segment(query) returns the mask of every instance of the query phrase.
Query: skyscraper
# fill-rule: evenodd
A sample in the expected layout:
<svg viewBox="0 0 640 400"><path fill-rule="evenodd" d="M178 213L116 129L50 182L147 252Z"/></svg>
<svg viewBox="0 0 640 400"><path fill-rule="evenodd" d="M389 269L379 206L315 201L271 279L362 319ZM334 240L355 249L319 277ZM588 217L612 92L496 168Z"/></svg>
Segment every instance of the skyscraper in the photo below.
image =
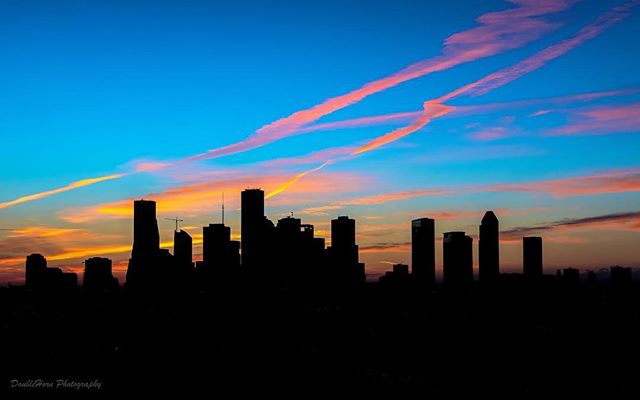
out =
<svg viewBox="0 0 640 400"><path fill-rule="evenodd" d="M499 273L499 222L493 211L487 211L482 219L479 229L479 242L478 246L479 268L479 278L481 282L488 282L496 279Z"/></svg>
<svg viewBox="0 0 640 400"><path fill-rule="evenodd" d="M192 239L190 235L185 231L181 230L174 230L174 255L176 263L181 266L186 266L190 267L192 264Z"/></svg>
<svg viewBox="0 0 640 400"><path fill-rule="evenodd" d="M131 288L145 288L158 291L170 282L170 268L173 263L173 258L167 250L161 250L159 246L160 240L156 214L156 201L144 200L135 200L134 205L134 241L126 277L126 287Z"/></svg>
<svg viewBox="0 0 640 400"><path fill-rule="evenodd" d="M155 201L145 200L136 200L134 203L134 240L132 252L132 258L155 256L159 249L159 233L156 215L156 205Z"/></svg>
<svg viewBox="0 0 640 400"><path fill-rule="evenodd" d="M242 262L243 266L254 267L260 260L261 239L263 239L265 226L264 219L264 191L260 189L246 189L241 194L241 244Z"/></svg>
<svg viewBox="0 0 640 400"><path fill-rule="evenodd" d="M428 218L413 219L411 224L412 256L412 274L417 281L422 285L433 286L435 283L435 220Z"/></svg>
<svg viewBox="0 0 640 400"><path fill-rule="evenodd" d="M540 278L543 274L543 266L542 243L542 237L523 237L523 272L525 277L530 278Z"/></svg>
<svg viewBox="0 0 640 400"><path fill-rule="evenodd" d="M331 221L331 249L334 260L337 264L358 264L358 247L355 238L356 234L355 221L347 216L339 216L338 218Z"/></svg>
<svg viewBox="0 0 640 400"><path fill-rule="evenodd" d="M445 232L443 242L443 280L445 285L452 288L460 288L468 286L473 282L473 267L472 244L473 239L469 236L465 235L465 232Z"/></svg>
<svg viewBox="0 0 640 400"><path fill-rule="evenodd" d="M47 268L47 261L45 257L40 254L34 253L26 257L25 285L29 287L37 287L43 282L44 278Z"/></svg>
<svg viewBox="0 0 640 400"><path fill-rule="evenodd" d="M358 246L356 243L356 231L355 220L345 216L339 216L338 218L331 221L331 246L327 249L334 271L336 283L343 288L350 288L365 282L364 264L359 263Z"/></svg>

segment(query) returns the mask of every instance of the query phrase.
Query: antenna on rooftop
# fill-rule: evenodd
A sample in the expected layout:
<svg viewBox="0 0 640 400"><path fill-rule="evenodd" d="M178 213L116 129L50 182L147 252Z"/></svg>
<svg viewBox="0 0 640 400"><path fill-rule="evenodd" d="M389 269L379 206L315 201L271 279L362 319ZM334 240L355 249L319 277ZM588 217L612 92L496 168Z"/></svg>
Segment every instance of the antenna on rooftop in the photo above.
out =
<svg viewBox="0 0 640 400"><path fill-rule="evenodd" d="M165 218L166 220L170 220L175 221L175 231L178 231L178 224L179 222L183 222L183 220L177 217L175 218Z"/></svg>
<svg viewBox="0 0 640 400"><path fill-rule="evenodd" d="M221 211L222 221L222 225L224 225L225 210L224 199L224 192L222 192L222 202Z"/></svg>

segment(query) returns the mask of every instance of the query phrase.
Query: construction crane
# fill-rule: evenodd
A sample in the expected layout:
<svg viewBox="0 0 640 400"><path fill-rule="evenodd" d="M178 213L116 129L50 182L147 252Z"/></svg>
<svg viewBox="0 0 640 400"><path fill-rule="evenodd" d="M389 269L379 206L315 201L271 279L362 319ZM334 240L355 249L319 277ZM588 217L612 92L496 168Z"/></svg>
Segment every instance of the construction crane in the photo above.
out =
<svg viewBox="0 0 640 400"><path fill-rule="evenodd" d="M178 231L178 224L179 222L183 222L183 220L177 217L175 218L164 218L167 220L175 221L175 231Z"/></svg>

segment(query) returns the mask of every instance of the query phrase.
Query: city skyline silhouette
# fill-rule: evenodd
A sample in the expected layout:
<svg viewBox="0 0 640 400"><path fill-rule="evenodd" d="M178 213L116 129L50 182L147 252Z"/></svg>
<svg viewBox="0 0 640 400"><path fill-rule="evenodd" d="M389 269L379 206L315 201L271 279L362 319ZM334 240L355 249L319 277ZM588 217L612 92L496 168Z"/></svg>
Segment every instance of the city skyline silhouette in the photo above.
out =
<svg viewBox="0 0 640 400"><path fill-rule="evenodd" d="M26 0L0 2L0 131L4 150L0 162L0 396L81 394L102 397L162 396L167 397L371 397L443 399L638 398L640 390L635 364L640 352L633 339L640 334L640 55L640 0L450 0L200 1Z"/></svg>
<svg viewBox="0 0 640 400"><path fill-rule="evenodd" d="M201 257L203 239L198 227L217 222L223 195L227 193L227 225L240 232L240 192L247 187L262 187L269 202L267 214L274 221L291 213L316 226L315 235L329 240L329 220L345 213L358 220L360 250L371 280L385 273L388 263L410 263L411 255L405 220L426 214L439 219L438 233L471 229L488 208L500 213L504 244L499 257L504 270L520 271L519 230L546 237L545 265L558 270L570 266L586 272L612 264L640 266L633 244L638 241L638 208L637 121L640 87L634 78L638 63L635 38L638 34L636 1L592 2L549 1L546 6L497 0L490 4L460 2L434 11L430 4L380 2L364 15L361 2L287 6L278 13L260 6L224 6L217 10L201 4L183 8L169 1L157 7L157 14L140 21L111 9L60 2L53 9L70 24L59 24L43 9L9 4L3 7L7 30L15 34L6 54L28 54L34 58L29 70L9 61L3 64L12 85L6 89L6 124L1 127L10 139L10 151L0 160L2 187L0 194L0 284L21 283L25 253L46 253L51 264L80 274L89 255L111 258L113 273L125 280L131 241L131 201L138 198L156 199L164 249L171 247L174 223L165 218L184 218L183 229L191 234L195 255ZM260 64L240 49L269 49L280 57L261 57ZM31 41L30 25L49 33ZM144 0L131 7L146 16ZM381 43L365 35L374 26ZM317 15L303 24L296 15ZM474 229L473 253L477 253L479 240ZM305 51L308 42L319 45L314 52ZM281 41L255 32L286 36ZM382 50L393 50L393 56L380 58ZM244 31L247 15L255 22ZM185 18L175 22L174 15L185 12ZM435 253L441 275L441 253ZM380 23L380 18L390 18L393 24ZM81 37L99 44L90 47ZM160 48L154 37L168 45Z"/></svg>

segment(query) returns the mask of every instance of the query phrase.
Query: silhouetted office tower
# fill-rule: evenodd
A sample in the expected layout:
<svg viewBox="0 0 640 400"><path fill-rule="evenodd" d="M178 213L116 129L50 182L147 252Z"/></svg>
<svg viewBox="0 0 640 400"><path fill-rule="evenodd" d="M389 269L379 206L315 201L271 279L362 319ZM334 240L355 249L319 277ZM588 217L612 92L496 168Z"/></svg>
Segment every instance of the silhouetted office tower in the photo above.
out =
<svg viewBox="0 0 640 400"><path fill-rule="evenodd" d="M523 237L523 272L525 277L532 278L537 278L543 275L542 237Z"/></svg>
<svg viewBox="0 0 640 400"><path fill-rule="evenodd" d="M465 232L445 232L443 242L443 282L446 286L453 287L462 287L470 285L473 281L473 271L472 238L466 235Z"/></svg>
<svg viewBox="0 0 640 400"><path fill-rule="evenodd" d="M85 291L98 294L106 292L113 289L117 286L117 281L112 274L112 260L108 258L97 257L93 257L86 260L85 261L83 284Z"/></svg>
<svg viewBox="0 0 640 400"><path fill-rule="evenodd" d="M40 254L34 253L26 257L25 285L29 287L36 287L40 285L43 281L47 268L47 261L45 257Z"/></svg>
<svg viewBox="0 0 640 400"><path fill-rule="evenodd" d="M425 284L432 287L435 283L435 220L428 218L412 219L411 228L412 252L412 274L421 284Z"/></svg>
<svg viewBox="0 0 640 400"><path fill-rule="evenodd" d="M156 216L156 205L155 201L145 200L136 200L134 203L134 240L132 252L132 258L154 256L158 253L160 240Z"/></svg>
<svg viewBox="0 0 640 400"><path fill-rule="evenodd" d="M175 260L178 265L185 266L192 266L192 239L190 235L185 231L181 230L175 230L174 233L174 254Z"/></svg>
<svg viewBox="0 0 640 400"><path fill-rule="evenodd" d="M261 242L264 230L264 191L259 189L247 189L241 192L241 242L242 264L245 266L253 266L260 261L260 254Z"/></svg>
<svg viewBox="0 0 640 400"><path fill-rule="evenodd" d="M358 264L358 246L356 245L355 234L356 236L355 220L350 218L347 216L339 216L338 218L331 221L331 247L333 256L335 261L340 264Z"/></svg>
<svg viewBox="0 0 640 400"><path fill-rule="evenodd" d="M229 268L238 265L238 243L235 241L231 241L231 228L220 223L216 223L203 227L203 263L209 267L218 269L221 267Z"/></svg>
<svg viewBox="0 0 640 400"><path fill-rule="evenodd" d="M479 242L478 246L479 268L479 277L480 281L488 282L495 279L499 273L499 222L493 211L487 211L481 221L479 229Z"/></svg>

